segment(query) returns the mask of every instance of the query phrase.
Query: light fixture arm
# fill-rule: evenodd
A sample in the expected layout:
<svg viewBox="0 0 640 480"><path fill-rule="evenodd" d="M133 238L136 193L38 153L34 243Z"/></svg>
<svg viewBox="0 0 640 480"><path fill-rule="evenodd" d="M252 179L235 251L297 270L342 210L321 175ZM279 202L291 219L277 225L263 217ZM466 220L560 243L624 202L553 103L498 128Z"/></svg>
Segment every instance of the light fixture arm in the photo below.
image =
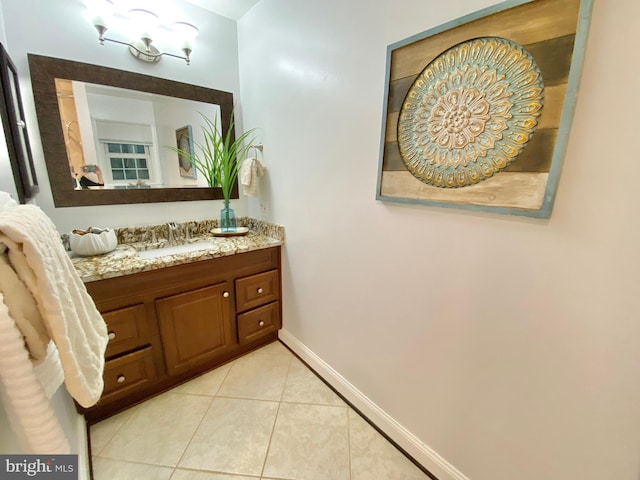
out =
<svg viewBox="0 0 640 480"><path fill-rule="evenodd" d="M151 49L151 45L149 45L150 50L148 51L143 50L135 46L135 44L121 41L103 36L102 34L99 39L101 45L104 45L105 41L119 44L127 46L141 55L152 58L154 62L159 61L160 58L164 56L168 56L180 59L185 60L186 64L190 66L190 56L191 50L186 48L182 49L185 54L186 55L182 56L166 52L162 52L154 53L155 48Z"/></svg>
<svg viewBox="0 0 640 480"><path fill-rule="evenodd" d="M182 49L184 56L177 55L167 52L159 52L156 48L151 45L152 39L144 36L138 44L144 46L144 49L141 49L132 42L126 42L106 37L105 34L107 30L107 27L101 24L96 24L94 25L99 35L99 41L102 46L105 41L124 45L129 47L131 52L136 58L152 62L158 62L163 56L167 56L179 59L185 60L186 64L190 66L190 56L192 49L188 47L183 47Z"/></svg>

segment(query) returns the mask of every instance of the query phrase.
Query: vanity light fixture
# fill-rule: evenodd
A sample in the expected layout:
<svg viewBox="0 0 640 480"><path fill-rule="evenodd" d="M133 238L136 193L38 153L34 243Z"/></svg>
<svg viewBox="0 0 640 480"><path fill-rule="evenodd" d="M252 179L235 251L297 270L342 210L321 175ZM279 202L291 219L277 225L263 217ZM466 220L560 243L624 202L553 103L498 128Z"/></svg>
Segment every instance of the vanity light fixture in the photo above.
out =
<svg viewBox="0 0 640 480"><path fill-rule="evenodd" d="M188 66L190 62L190 56L193 50L193 43L199 32L198 28L191 23L180 21L172 23L170 27L173 39L177 40L184 55L179 55L167 52L160 52L152 43L154 38L162 27L161 19L151 10L140 8L131 8L124 16L127 21L127 27L130 31L134 32L138 39L128 42L106 37L109 20L114 16L115 6L112 0L86 0L85 3L90 10L92 22L98 33L101 46L106 41L128 46L131 54L139 60L154 63L159 62L164 55L185 60Z"/></svg>

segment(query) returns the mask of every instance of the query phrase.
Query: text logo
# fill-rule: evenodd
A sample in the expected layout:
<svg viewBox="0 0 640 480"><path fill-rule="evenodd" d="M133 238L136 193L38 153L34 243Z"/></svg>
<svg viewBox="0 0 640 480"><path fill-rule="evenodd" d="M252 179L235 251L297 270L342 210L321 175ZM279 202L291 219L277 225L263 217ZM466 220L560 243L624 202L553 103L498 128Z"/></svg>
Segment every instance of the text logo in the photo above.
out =
<svg viewBox="0 0 640 480"><path fill-rule="evenodd" d="M0 455L0 480L42 479L53 480L78 480L78 455Z"/></svg>

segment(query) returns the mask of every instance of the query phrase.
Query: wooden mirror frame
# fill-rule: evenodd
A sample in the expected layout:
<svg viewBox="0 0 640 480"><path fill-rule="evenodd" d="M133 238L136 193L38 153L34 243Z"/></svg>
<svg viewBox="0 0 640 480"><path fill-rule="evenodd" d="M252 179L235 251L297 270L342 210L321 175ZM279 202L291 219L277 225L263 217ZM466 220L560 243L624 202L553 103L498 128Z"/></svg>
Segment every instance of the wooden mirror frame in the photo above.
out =
<svg viewBox="0 0 640 480"><path fill-rule="evenodd" d="M228 131L233 105L233 93L226 92L150 76L89 64L43 56L28 54L31 81L43 150L55 207L83 206L223 199L221 187L188 187L135 189L75 190L73 186L64 139L55 85L55 78L67 79L140 91L219 105L221 117L222 135ZM236 181L231 198L238 198L238 187ZM236 137L232 131L232 141Z"/></svg>

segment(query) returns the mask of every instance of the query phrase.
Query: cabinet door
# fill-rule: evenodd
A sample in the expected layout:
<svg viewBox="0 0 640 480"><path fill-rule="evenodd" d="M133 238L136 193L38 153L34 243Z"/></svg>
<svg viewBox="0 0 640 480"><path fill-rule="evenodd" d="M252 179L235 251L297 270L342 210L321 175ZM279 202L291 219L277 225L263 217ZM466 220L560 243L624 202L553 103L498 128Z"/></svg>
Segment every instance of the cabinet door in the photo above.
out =
<svg viewBox="0 0 640 480"><path fill-rule="evenodd" d="M235 335L232 334L232 318L230 310L229 286L227 282L218 284L156 300L156 308L158 316L167 370L170 375L178 374L211 360L229 351L234 343Z"/></svg>

